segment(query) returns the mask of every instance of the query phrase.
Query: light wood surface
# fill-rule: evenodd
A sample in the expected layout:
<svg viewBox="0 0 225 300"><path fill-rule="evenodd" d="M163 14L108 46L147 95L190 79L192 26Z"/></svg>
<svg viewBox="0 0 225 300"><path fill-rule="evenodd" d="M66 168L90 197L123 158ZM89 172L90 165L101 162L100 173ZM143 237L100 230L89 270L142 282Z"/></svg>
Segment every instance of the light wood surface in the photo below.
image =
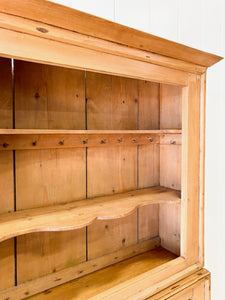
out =
<svg viewBox="0 0 225 300"><path fill-rule="evenodd" d="M12 128L13 124L13 116L12 105L13 101L12 96L12 87L11 64L11 60L2 58L0 58L0 115L0 128L4 128L8 130L8 128ZM6 213L14 210L14 184L13 163L14 165L13 151L6 152L0 151L0 213ZM0 276L0 290L5 289L13 285L15 281L15 270L14 247L14 239L11 239L0 244L0 269L4 276Z"/></svg>
<svg viewBox="0 0 225 300"><path fill-rule="evenodd" d="M21 61L14 61L15 97L15 130L29 129L40 130L40 128L51 129L56 129L64 128L68 130L76 129L85 130L85 77L83 72L45 65L29 63ZM86 165L85 149L78 148L74 149L62 149L32 150L15 151L15 186L17 210L26 210L58 204L84 199L86 195ZM16 253L17 265L17 283L21 283L65 268L86 260L86 233L84 228L77 231L70 231L50 234L49 232L18 236Z"/></svg>
<svg viewBox="0 0 225 300"><path fill-rule="evenodd" d="M21 17L13 16L8 14L0 13L0 24L1 28L13 30L19 32L31 34L31 35L57 41L82 47L95 50L117 55L120 56L147 62L168 67L175 69L191 72L201 74L205 72L206 68L199 65L168 57L145 51L135 48L131 48L124 45L119 44L87 35L81 34L77 32L67 30L44 23L22 18ZM46 32L44 33L36 28L44 28Z"/></svg>
<svg viewBox="0 0 225 300"><path fill-rule="evenodd" d="M91 36L97 37L101 39L112 41L117 43L163 55L180 59L208 67L217 62L221 59L221 57L211 54L177 43L149 34L116 23L76 10L47 1L29 0L22 1L16 0L10 1L2 0L0 11L6 13L31 19L36 21L40 21L44 23L53 25Z"/></svg>
<svg viewBox="0 0 225 300"><path fill-rule="evenodd" d="M118 130L137 130L138 96L138 81L132 79L110 76L87 72L87 130L96 130L100 129L105 130L113 129ZM90 197L128 191L137 189L137 144L133 147L128 146L116 147L113 144L109 147L100 148L88 147L87 154L87 196ZM137 213L135 209L133 213L125 218L107 221L98 221L91 224L87 230L87 240L88 258L95 258L120 249L126 250L126 247L137 244L137 234L138 230ZM116 210L121 206L118 202Z"/></svg>
<svg viewBox="0 0 225 300"><path fill-rule="evenodd" d="M200 113L201 89L201 79L199 75L196 76L192 74L193 75L189 75L189 83L188 106L188 111L185 112L189 115L186 120L188 128L187 139L188 163L186 171L186 176L182 180L186 180L187 188L187 194L184 194L182 198L184 201L188 201L187 208L187 260L194 261L199 260L200 243L202 243L202 239L199 234L200 226L199 214L200 210L199 204L200 190L200 186L202 183L202 179L200 176L200 122L201 115ZM191 114L188 112L192 112Z"/></svg>
<svg viewBox="0 0 225 300"><path fill-rule="evenodd" d="M14 64L15 90L15 128L20 129L36 129L76 129L85 129L85 75L84 71L81 71L27 62L19 61L15 61Z"/></svg>
<svg viewBox="0 0 225 300"><path fill-rule="evenodd" d="M176 256L167 251L162 248L160 248L137 256L89 275L53 289L49 292L43 293L33 297L30 299L61 299L66 297L69 300L80 299L89 299L114 286L141 274L171 260L175 258Z"/></svg>
<svg viewBox="0 0 225 300"><path fill-rule="evenodd" d="M26 150L61 149L95 147L105 148L111 146L131 146L137 147L137 145L166 144L181 144L181 130L139 130L127 130L103 131L92 131L90 130L77 132L73 130L69 131L57 130L54 132L46 130L25 130L15 129L11 131L10 129L6 130L0 130L0 147L1 151L18 150Z"/></svg>
<svg viewBox="0 0 225 300"><path fill-rule="evenodd" d="M98 130L133 130L137 129L137 118L138 96L138 80L107 75L87 72L87 129Z"/></svg>
<svg viewBox="0 0 225 300"><path fill-rule="evenodd" d="M164 129L171 128L178 129L182 128L182 114L181 116L182 110L182 87L178 86L162 84L160 84L160 129Z"/></svg>
<svg viewBox="0 0 225 300"><path fill-rule="evenodd" d="M0 88L1 92L0 99L0 128L4 128L8 129L9 128L13 128L13 114L12 109L13 103L12 94L13 96L12 89L12 78L11 61L10 59L2 58L0 58L0 66L1 70L0 83Z"/></svg>
<svg viewBox="0 0 225 300"><path fill-rule="evenodd" d="M37 134L50 135L58 134L67 135L86 135L84 134L91 135L112 134L163 134L161 135L168 134L179 134L183 131L180 129L173 129L147 130L94 130L52 130L44 129L46 130L40 129L0 129L0 135L29 135L29 134L33 135Z"/></svg>
<svg viewBox="0 0 225 300"><path fill-rule="evenodd" d="M0 276L0 299L20 299L45 291L33 298L44 299L102 299L107 300L146 299L161 291L158 299L192 299L197 300L210 298L210 281L204 270L191 279L172 288L172 284L202 268L204 261L203 212L204 204L204 118L205 74L207 67L219 61L221 57L207 53L44 0L2 0L0 4L0 65L1 69L0 88L0 202L0 268L4 276ZM73 282L54 288L53 287L77 278Z"/></svg>
<svg viewBox="0 0 225 300"><path fill-rule="evenodd" d="M17 32L0 28L0 37L2 41L1 45L0 54L2 57L13 58L20 60L35 62L66 67L91 71L139 79L174 84L186 85L188 79L187 75L184 71L172 69L166 67L128 58L120 57L120 56L97 51L51 40Z"/></svg>
<svg viewBox="0 0 225 300"><path fill-rule="evenodd" d="M103 268L117 263L134 256L148 251L160 247L160 237L156 237L149 240L143 242L117 251L109 254L104 255L95 259L88 260L78 264L49 274L36 279L24 282L15 287L13 287L0 291L0 298L7 299L7 297L13 299L15 292L17 300L23 299L30 295L30 296L46 290L56 286L57 285L65 283L74 279L79 278L90 273L94 272Z"/></svg>
<svg viewBox="0 0 225 300"><path fill-rule="evenodd" d="M152 82L144 81L139 81L139 129L142 130L159 130L160 126L160 102L159 104L160 98L160 84Z"/></svg>
<svg viewBox="0 0 225 300"><path fill-rule="evenodd" d="M65 204L33 209L28 209L24 210L0 215L0 241L19 235L32 232L43 231L61 231L77 229L88 225L96 219L100 219L104 220L124 217L137 209L135 208L155 203L168 202L172 204L180 202L180 192L173 190L157 187L153 188L145 189L115 195L111 196L99 197L92 199L83 200L72 203Z"/></svg>
<svg viewBox="0 0 225 300"><path fill-rule="evenodd" d="M190 299L197 300L210 300L210 272L204 269L202 269L198 271L182 280L179 281L165 289L159 293L147 299L148 300L167 300L165 299L172 300L186 300Z"/></svg>

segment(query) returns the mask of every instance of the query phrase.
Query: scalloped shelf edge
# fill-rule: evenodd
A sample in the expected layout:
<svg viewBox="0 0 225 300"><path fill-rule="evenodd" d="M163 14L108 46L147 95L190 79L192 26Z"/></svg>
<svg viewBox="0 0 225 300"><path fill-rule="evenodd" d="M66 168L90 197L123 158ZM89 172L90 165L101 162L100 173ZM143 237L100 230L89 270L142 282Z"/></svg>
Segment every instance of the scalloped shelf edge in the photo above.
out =
<svg viewBox="0 0 225 300"><path fill-rule="evenodd" d="M82 228L91 224L96 220L107 220L125 217L134 212L139 207L157 203L180 203L181 201L180 191L159 187L154 187L152 188L144 189L132 191L115 195L98 197L90 199L76 201L66 204L57 205L39 208L29 209L21 211L8 213L0 215L0 242L18 236L30 233L52 231L68 231Z"/></svg>

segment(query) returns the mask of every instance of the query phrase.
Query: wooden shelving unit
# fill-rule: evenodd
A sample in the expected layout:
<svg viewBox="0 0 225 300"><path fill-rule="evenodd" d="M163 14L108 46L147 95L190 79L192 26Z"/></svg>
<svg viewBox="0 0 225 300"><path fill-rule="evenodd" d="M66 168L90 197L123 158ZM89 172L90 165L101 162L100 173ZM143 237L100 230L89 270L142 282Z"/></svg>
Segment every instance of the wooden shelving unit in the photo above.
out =
<svg viewBox="0 0 225 300"><path fill-rule="evenodd" d="M0 9L0 170L0 271L0 299L23 299L32 296L36 299L102 299L106 300L151 299L161 299L168 294L168 300L173 299L173 294L181 292L175 284L174 291L163 292L179 281L203 268L204 262L203 210L204 206L204 125L206 69L222 58L213 55L46 1L32 0L0 0ZM203 295L202 299L209 300L209 279L199 275L190 280L204 280L204 292L200 283L196 296ZM196 288L189 288L188 298L192 298Z"/></svg>
<svg viewBox="0 0 225 300"><path fill-rule="evenodd" d="M134 191L111 196L99 197L71 203L54 206L26 210L0 215L0 242L13 237L33 232L50 231L58 231L75 230L90 225L95 220L107 220L125 217L135 211L137 208L152 204L163 203L180 203L180 193L181 192L159 187Z"/></svg>

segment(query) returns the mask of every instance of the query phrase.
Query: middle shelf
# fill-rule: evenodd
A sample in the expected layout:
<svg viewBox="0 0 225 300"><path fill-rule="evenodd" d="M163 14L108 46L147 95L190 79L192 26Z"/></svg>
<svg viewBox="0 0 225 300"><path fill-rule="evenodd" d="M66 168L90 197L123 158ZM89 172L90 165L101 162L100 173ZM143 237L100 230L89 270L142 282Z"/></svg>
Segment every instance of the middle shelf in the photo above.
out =
<svg viewBox="0 0 225 300"><path fill-rule="evenodd" d="M133 146L151 144L181 144L181 136L182 130L178 129L145 130L57 130L35 129L0 129L0 150L21 150L44 149L59 148L90 147L122 146Z"/></svg>
<svg viewBox="0 0 225 300"><path fill-rule="evenodd" d="M180 203L181 199L181 195L180 191L170 189L161 187L154 187L150 188L138 190L107 196L105 196L76 201L70 203L25 210L7 213L0 215L0 242L8 239L17 236L34 232L49 231L64 231L78 229L90 225L93 221L97 219L101 220L121 218L130 214L140 207L155 203Z"/></svg>

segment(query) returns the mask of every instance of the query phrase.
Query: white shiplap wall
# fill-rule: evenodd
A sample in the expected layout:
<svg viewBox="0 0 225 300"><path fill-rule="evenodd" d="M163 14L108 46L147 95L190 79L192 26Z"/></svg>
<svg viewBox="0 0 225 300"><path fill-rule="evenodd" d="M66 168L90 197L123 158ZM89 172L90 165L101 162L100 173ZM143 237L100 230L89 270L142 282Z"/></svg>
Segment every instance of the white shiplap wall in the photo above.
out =
<svg viewBox="0 0 225 300"><path fill-rule="evenodd" d="M116 0L55 0L55 2L69 6L104 18L132 27L194 47L223 56L225 56L225 0ZM206 248L205 255L205 265L212 273L212 300L220 300L225 299L225 184L225 61L223 61L209 69L207 79L206 146L206 185L205 244Z"/></svg>

